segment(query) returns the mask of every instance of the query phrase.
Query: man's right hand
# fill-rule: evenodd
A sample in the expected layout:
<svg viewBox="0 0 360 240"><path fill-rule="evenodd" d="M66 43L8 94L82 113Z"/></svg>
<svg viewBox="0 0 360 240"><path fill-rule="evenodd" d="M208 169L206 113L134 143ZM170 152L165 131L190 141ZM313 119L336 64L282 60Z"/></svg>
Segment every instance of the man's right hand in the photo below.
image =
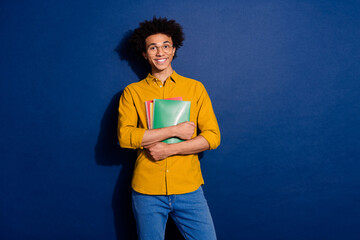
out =
<svg viewBox="0 0 360 240"><path fill-rule="evenodd" d="M192 137L195 131L196 126L194 122L186 121L188 122L183 122L178 124L174 126L176 130L176 134L175 135L179 138L185 140L190 140Z"/></svg>

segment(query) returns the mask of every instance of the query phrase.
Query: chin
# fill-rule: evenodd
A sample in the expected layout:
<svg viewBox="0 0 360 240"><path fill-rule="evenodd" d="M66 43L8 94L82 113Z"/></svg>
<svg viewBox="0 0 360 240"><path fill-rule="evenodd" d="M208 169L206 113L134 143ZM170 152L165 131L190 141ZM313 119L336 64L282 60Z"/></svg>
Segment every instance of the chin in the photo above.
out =
<svg viewBox="0 0 360 240"><path fill-rule="evenodd" d="M155 65L154 67L157 71L161 71L165 70L170 66L159 66Z"/></svg>

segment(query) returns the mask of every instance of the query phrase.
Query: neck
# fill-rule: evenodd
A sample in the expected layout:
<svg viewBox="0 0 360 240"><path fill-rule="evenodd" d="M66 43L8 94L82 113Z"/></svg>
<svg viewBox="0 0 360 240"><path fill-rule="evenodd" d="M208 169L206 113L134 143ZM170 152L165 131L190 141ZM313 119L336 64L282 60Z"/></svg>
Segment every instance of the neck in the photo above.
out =
<svg viewBox="0 0 360 240"><path fill-rule="evenodd" d="M156 69L152 69L152 75L159 80L164 84L164 83L168 77L170 77L173 72L173 69L170 67L166 69L160 71Z"/></svg>

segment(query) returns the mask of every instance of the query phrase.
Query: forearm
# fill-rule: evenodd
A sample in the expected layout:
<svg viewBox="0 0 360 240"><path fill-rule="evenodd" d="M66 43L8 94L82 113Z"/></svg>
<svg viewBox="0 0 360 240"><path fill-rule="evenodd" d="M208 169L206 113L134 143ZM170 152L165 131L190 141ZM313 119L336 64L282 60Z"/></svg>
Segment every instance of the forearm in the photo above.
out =
<svg viewBox="0 0 360 240"><path fill-rule="evenodd" d="M175 136L175 134L174 127L172 126L170 127L163 128L157 129L150 129L146 130L143 136L141 146L147 146L152 144Z"/></svg>
<svg viewBox="0 0 360 240"><path fill-rule="evenodd" d="M168 144L161 142L157 142L153 144L146 146L145 147L146 150L148 154L153 160L158 161L174 155L186 155L195 154L209 149L210 147L207 141L204 137L200 136L198 136L194 138L193 139L173 144Z"/></svg>
<svg viewBox="0 0 360 240"><path fill-rule="evenodd" d="M193 136L195 132L195 128L196 128L195 124L192 122L186 121L188 122L183 122L179 124L172 126L158 129L154 129L146 130L142 138L142 141L141 146L144 147L148 146L152 144L160 142L163 140L173 137L177 137L184 140L190 140Z"/></svg>
<svg viewBox="0 0 360 240"><path fill-rule="evenodd" d="M170 144L168 145L170 152L170 156L175 155L183 155L196 154L200 152L202 152L206 150L209 150L209 144L205 138L201 136L198 136L190 140L174 144Z"/></svg>
<svg viewBox="0 0 360 240"><path fill-rule="evenodd" d="M190 140L172 144L167 144L167 148L168 156L179 155L185 155L196 154L204 151L209 150L209 144L203 136L196 136L196 137Z"/></svg>

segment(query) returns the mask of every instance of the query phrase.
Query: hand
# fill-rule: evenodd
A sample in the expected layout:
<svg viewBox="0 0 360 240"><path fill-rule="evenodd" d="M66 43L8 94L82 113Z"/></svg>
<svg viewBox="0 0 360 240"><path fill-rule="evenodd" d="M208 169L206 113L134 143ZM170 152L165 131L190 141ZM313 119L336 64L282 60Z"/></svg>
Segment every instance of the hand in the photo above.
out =
<svg viewBox="0 0 360 240"><path fill-rule="evenodd" d="M167 144L163 142L158 142L144 147L146 151L146 152L149 156L149 157L155 161L163 160L164 159L170 156L171 154L169 150L169 144Z"/></svg>
<svg viewBox="0 0 360 240"><path fill-rule="evenodd" d="M180 139L187 140L191 139L195 131L195 128L196 126L194 122L186 121L188 122L183 122L175 126L176 128L176 136L180 138Z"/></svg>

